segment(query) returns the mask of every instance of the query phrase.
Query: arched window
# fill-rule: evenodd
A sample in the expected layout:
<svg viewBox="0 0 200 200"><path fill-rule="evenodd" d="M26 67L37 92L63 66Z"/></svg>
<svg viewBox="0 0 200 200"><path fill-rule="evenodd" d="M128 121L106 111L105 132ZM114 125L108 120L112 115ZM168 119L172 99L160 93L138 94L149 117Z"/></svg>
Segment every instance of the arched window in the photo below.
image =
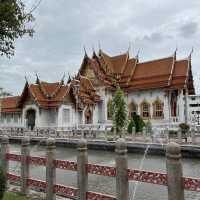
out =
<svg viewBox="0 0 200 200"><path fill-rule="evenodd" d="M163 116L163 103L158 99L154 101L156 102L153 103L153 116L156 118L162 118Z"/></svg>
<svg viewBox="0 0 200 200"><path fill-rule="evenodd" d="M112 99L109 99L107 103L107 119L110 120L112 119L112 113L113 115L112 108Z"/></svg>
<svg viewBox="0 0 200 200"><path fill-rule="evenodd" d="M141 114L143 118L149 118L150 116L150 104L148 102L144 101L143 101L141 105Z"/></svg>
<svg viewBox="0 0 200 200"><path fill-rule="evenodd" d="M136 103L132 102L131 102L128 107L129 109L129 118L133 117L133 116L137 115L138 112L137 111L138 107Z"/></svg>

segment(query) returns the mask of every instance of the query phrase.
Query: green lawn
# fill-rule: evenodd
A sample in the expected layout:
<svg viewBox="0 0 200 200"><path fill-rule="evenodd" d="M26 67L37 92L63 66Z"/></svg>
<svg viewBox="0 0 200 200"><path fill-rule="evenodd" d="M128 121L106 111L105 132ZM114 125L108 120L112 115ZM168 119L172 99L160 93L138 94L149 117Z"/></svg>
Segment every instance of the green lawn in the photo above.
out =
<svg viewBox="0 0 200 200"><path fill-rule="evenodd" d="M30 199L19 195L14 193L8 192L6 192L4 196L3 200L30 200Z"/></svg>

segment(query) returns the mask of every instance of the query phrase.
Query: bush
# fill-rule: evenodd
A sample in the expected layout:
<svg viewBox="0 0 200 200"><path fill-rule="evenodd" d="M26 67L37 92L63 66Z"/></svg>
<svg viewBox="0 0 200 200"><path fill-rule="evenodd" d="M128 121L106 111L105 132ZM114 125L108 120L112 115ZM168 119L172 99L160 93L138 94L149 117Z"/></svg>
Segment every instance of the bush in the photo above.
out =
<svg viewBox="0 0 200 200"><path fill-rule="evenodd" d="M133 115L133 119L135 124L136 132L142 132L142 130L145 125L145 124L143 120L139 115L135 115L134 117Z"/></svg>
<svg viewBox="0 0 200 200"><path fill-rule="evenodd" d="M173 130L169 130L169 137L172 138L176 138L177 136L177 131Z"/></svg>
<svg viewBox="0 0 200 200"><path fill-rule="evenodd" d="M131 134L132 132L132 128L135 127L135 123L133 119L132 118L129 122L127 130L127 132Z"/></svg>
<svg viewBox="0 0 200 200"><path fill-rule="evenodd" d="M4 195L4 193L6 189L6 181L5 174L3 172L2 167L0 167L0 200L2 200Z"/></svg>
<svg viewBox="0 0 200 200"><path fill-rule="evenodd" d="M180 125L179 123L179 126L181 130L182 133L185 133L189 131L190 127L189 125L185 123L181 123Z"/></svg>

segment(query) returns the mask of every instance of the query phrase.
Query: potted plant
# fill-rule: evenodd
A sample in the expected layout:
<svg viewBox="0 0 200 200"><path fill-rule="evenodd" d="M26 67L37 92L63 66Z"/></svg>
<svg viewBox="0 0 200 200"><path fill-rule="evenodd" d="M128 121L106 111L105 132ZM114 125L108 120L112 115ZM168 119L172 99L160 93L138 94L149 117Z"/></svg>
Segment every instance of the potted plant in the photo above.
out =
<svg viewBox="0 0 200 200"><path fill-rule="evenodd" d="M187 141L187 132L189 131L190 127L189 125L185 123L181 123L180 125L179 123L179 127L181 131L182 135L182 136L185 140L186 143Z"/></svg>

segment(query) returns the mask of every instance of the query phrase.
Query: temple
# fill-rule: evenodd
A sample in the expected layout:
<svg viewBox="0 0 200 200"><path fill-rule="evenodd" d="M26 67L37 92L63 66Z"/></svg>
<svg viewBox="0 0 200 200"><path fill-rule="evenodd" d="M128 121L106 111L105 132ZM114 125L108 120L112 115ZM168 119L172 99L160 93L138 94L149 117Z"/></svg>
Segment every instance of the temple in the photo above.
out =
<svg viewBox="0 0 200 200"><path fill-rule="evenodd" d="M119 87L124 91L128 107L128 113L129 117L138 114L145 120L150 120L154 126L162 126L177 125L182 122L191 123L191 117L189 113L190 96L195 96L195 91L193 83L193 79L191 61L191 54L186 58L181 60L177 60L176 55L176 51L170 56L141 63L138 56L130 57L128 51L123 54L115 56L111 56L100 49L98 53L94 52L90 58L86 52L82 61L79 71L75 77L70 77L65 84L64 76L59 82L49 83L42 81L37 75L35 84L29 84L27 80L20 96L1 98L0 103L1 120L0 126L28 127L32 129L35 127L53 127L57 128L74 127L87 124L103 126L112 125L112 117L108 108L111 102L117 87Z"/></svg>

